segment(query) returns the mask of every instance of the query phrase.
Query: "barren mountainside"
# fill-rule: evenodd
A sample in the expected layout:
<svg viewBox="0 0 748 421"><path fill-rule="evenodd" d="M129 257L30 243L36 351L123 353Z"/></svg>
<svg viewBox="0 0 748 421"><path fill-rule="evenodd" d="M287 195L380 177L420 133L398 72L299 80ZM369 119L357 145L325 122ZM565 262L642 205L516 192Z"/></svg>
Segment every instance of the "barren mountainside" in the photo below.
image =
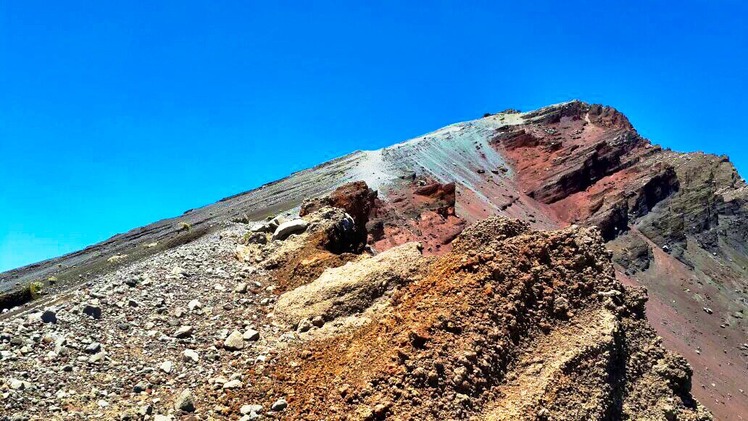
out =
<svg viewBox="0 0 748 421"><path fill-rule="evenodd" d="M639 135L625 116L613 108L574 101L523 113L512 110L461 123L380 150L356 152L261 187L112 238L82 251L0 274L1 307L9 309L0 317L0 419L180 419L524 419L739 420L748 417L748 343L745 317L748 304L747 185L726 157L665 150Z"/></svg>

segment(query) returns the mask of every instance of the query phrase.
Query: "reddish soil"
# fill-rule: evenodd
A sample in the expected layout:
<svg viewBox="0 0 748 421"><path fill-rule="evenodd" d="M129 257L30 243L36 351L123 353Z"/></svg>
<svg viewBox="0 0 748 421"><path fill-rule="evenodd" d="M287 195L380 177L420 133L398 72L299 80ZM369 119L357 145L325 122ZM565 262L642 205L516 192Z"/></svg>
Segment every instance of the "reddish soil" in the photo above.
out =
<svg viewBox="0 0 748 421"><path fill-rule="evenodd" d="M317 339L283 353L272 367L256 373L252 388L227 398L227 404L234 408L247 401L268 403L284 395L290 404L282 416L292 419L518 419L603 419L615 414L633 419L662 419L670 416L689 421L709 418L689 396L689 372L684 361L660 348L643 318L644 299L637 290L626 290L618 283L601 239L592 231L576 229L554 232L528 232L527 224L503 219L490 219L470 227L455 242L455 248L433 264L423 278L403 288L392 299L391 309L377 312L372 322L335 336ZM521 391L515 387L515 379L521 379Z"/></svg>

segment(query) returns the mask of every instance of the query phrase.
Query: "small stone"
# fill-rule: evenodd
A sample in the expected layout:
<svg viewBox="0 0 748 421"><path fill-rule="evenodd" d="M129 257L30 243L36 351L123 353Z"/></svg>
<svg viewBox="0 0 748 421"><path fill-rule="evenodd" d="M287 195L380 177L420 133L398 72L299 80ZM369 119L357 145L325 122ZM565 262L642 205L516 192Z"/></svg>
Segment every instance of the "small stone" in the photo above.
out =
<svg viewBox="0 0 748 421"><path fill-rule="evenodd" d="M263 233L248 233L248 234L244 236L243 242L248 245L251 244L266 244L268 240L267 241L267 236Z"/></svg>
<svg viewBox="0 0 748 421"><path fill-rule="evenodd" d="M106 354L104 351L102 351L95 354L88 358L88 362L91 363L100 363L103 359Z"/></svg>
<svg viewBox="0 0 748 421"><path fill-rule="evenodd" d="M315 316L311 321L312 325L319 328L323 326L325 322L323 317L321 316Z"/></svg>
<svg viewBox="0 0 748 421"><path fill-rule="evenodd" d="M278 227L275 231L272 237L273 240L284 240L292 234L297 234L303 232L307 229L308 224L305 220L301 219L296 219L294 220L288 221L281 224Z"/></svg>
<svg viewBox="0 0 748 421"><path fill-rule="evenodd" d="M94 319L100 319L102 314L102 311L100 306L91 304L86 304L83 308L82 313Z"/></svg>
<svg viewBox="0 0 748 421"><path fill-rule="evenodd" d="M189 349L186 349L183 353L183 360L186 361L198 362L199 358L199 356L197 352L193 350Z"/></svg>
<svg viewBox="0 0 748 421"><path fill-rule="evenodd" d="M148 416L152 414L153 410L153 406L149 404L143 406L138 409L138 414L141 416Z"/></svg>
<svg viewBox="0 0 748 421"><path fill-rule="evenodd" d="M26 388L24 382L20 380L16 379L12 379L9 385L11 389L16 390L22 390Z"/></svg>
<svg viewBox="0 0 748 421"><path fill-rule="evenodd" d="M164 361L159 367L160 369L166 373L171 373L173 366L172 362L170 361Z"/></svg>
<svg viewBox="0 0 748 421"><path fill-rule="evenodd" d="M183 277L188 276L188 272L184 269L180 267L176 266L178 267L174 267L171 272L171 275L178 277Z"/></svg>
<svg viewBox="0 0 748 421"><path fill-rule="evenodd" d="M263 405L243 405L240 409L240 413L243 415L256 414L261 414L263 409Z"/></svg>
<svg viewBox="0 0 748 421"><path fill-rule="evenodd" d="M246 293L248 289L248 284L245 282L239 282L234 289L234 292L239 293Z"/></svg>
<svg viewBox="0 0 748 421"><path fill-rule="evenodd" d="M271 407L272 412L273 411L281 411L287 408L288 404L284 398L282 398L275 401Z"/></svg>
<svg viewBox="0 0 748 421"><path fill-rule="evenodd" d="M299 322L298 327L298 332L306 332L308 331L312 328L312 324L309 319L305 318Z"/></svg>
<svg viewBox="0 0 748 421"><path fill-rule="evenodd" d="M373 414L376 418L377 419L383 419L385 416L388 409L388 406L380 403L375 406L373 410Z"/></svg>
<svg viewBox="0 0 748 421"><path fill-rule="evenodd" d="M191 336L194 330L192 326L182 326L174 333L174 337L179 338L185 338Z"/></svg>
<svg viewBox="0 0 748 421"><path fill-rule="evenodd" d="M42 322L47 323L57 323L56 313L54 311L47 309L41 314L41 318Z"/></svg>
<svg viewBox="0 0 748 421"><path fill-rule="evenodd" d="M101 349L101 344L97 342L94 342L90 344L84 349L84 352L91 354L93 354L98 353Z"/></svg>
<svg viewBox="0 0 748 421"><path fill-rule="evenodd" d="M239 331L235 330L225 339L224 344L224 348L228 350L240 350L244 348L244 340L242 335Z"/></svg>
<svg viewBox="0 0 748 421"><path fill-rule="evenodd" d="M268 223L264 223L260 222L255 224L251 227L250 228L250 232L268 233L272 231L274 228Z"/></svg>
<svg viewBox="0 0 748 421"><path fill-rule="evenodd" d="M194 398L190 390L185 388L180 394L176 400L174 405L175 409L190 413L195 411Z"/></svg>
<svg viewBox="0 0 748 421"><path fill-rule="evenodd" d="M244 340L249 341L255 341L259 340L260 336L259 332L251 328L244 332L242 336Z"/></svg>
<svg viewBox="0 0 748 421"><path fill-rule="evenodd" d="M195 310L195 309L199 309L202 308L202 304L199 300L195 299L192 299L188 304L188 308L191 312Z"/></svg>
<svg viewBox="0 0 748 421"><path fill-rule="evenodd" d="M223 384L223 389L235 389L239 388L244 384L239 380L235 379L227 382Z"/></svg>
<svg viewBox="0 0 748 421"><path fill-rule="evenodd" d="M136 393L140 393L146 391L148 387L148 383L142 381L138 383L133 387L133 391Z"/></svg>

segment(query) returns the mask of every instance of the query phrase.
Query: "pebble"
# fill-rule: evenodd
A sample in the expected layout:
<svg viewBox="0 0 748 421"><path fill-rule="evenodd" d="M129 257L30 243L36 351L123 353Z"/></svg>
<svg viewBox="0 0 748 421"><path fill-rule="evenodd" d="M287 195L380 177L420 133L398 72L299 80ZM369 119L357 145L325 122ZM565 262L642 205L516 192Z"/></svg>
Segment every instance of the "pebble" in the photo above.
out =
<svg viewBox="0 0 748 421"><path fill-rule="evenodd" d="M174 334L175 339L176 338L185 338L191 336L194 330L195 329L191 326L181 326Z"/></svg>
<svg viewBox="0 0 748 421"><path fill-rule="evenodd" d="M93 363L99 363L103 359L106 354L104 351L95 354L88 358L88 362Z"/></svg>
<svg viewBox="0 0 748 421"><path fill-rule="evenodd" d="M92 304L86 304L83 308L82 313L94 319L100 319L102 314L102 311L100 306Z"/></svg>
<svg viewBox="0 0 748 421"><path fill-rule="evenodd" d="M240 413L243 415L256 414L258 415L262 413L263 409L263 405L243 405L240 409Z"/></svg>
<svg viewBox="0 0 748 421"><path fill-rule="evenodd" d="M259 340L260 336L259 332L251 328L244 332L242 336L244 340L249 341L255 341Z"/></svg>
<svg viewBox="0 0 748 421"><path fill-rule="evenodd" d="M153 411L153 406L149 404L142 406L138 409L138 414L143 417L151 415Z"/></svg>
<svg viewBox="0 0 748 421"><path fill-rule="evenodd" d="M184 389L177 398L174 404L175 409L190 413L195 411L195 407L194 398L191 391L188 389Z"/></svg>
<svg viewBox="0 0 748 421"><path fill-rule="evenodd" d="M311 324L316 327L322 327L325 323L324 318L321 316L316 316L311 320Z"/></svg>
<svg viewBox="0 0 748 421"><path fill-rule="evenodd" d="M224 340L224 348L228 350L240 350L244 348L244 340L242 335L239 331L235 330Z"/></svg>
<svg viewBox="0 0 748 421"><path fill-rule="evenodd" d="M87 346L84 350L84 352L91 354L95 354L99 352L101 349L101 344L97 342L93 342Z"/></svg>
<svg viewBox="0 0 748 421"><path fill-rule="evenodd" d="M41 315L41 318L42 322L47 323L57 323L57 319L56 314L53 310L46 309L48 310L43 311Z"/></svg>
<svg viewBox="0 0 748 421"><path fill-rule="evenodd" d="M192 299L188 304L188 309L191 311L195 311L193 310L198 309L202 308L202 304L199 300L195 299Z"/></svg>
<svg viewBox="0 0 748 421"><path fill-rule="evenodd" d="M299 322L298 327L298 332L305 332L309 331L312 327L313 326L310 320L306 318L304 318Z"/></svg>
<svg viewBox="0 0 748 421"><path fill-rule="evenodd" d="M22 390L26 388L26 383L22 381L17 379L13 379L10 383L10 388L14 390Z"/></svg>
<svg viewBox="0 0 748 421"><path fill-rule="evenodd" d="M184 361L191 361L196 363L199 359L199 356L197 352L191 349L185 349L183 353L183 357Z"/></svg>
<svg viewBox="0 0 748 421"><path fill-rule="evenodd" d="M223 384L223 389L235 389L239 388L244 384L239 380L234 379L236 380L231 380Z"/></svg>
<svg viewBox="0 0 748 421"><path fill-rule="evenodd" d="M271 407L272 412L273 411L281 411L287 408L288 404L286 400L282 398L275 401Z"/></svg>
<svg viewBox="0 0 748 421"><path fill-rule="evenodd" d="M142 381L138 383L133 387L133 391L136 393L140 393L146 391L148 387L148 383Z"/></svg>

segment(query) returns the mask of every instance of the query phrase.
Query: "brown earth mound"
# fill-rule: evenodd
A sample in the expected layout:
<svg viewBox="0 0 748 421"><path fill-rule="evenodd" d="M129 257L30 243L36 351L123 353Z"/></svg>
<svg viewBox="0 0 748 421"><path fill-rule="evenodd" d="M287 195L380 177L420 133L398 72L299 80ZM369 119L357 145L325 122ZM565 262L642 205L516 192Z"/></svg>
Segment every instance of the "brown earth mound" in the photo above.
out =
<svg viewBox="0 0 748 421"><path fill-rule="evenodd" d="M323 337L286 350L274 365L256 372L251 390L229 397L235 407L250 398L268 405L283 396L290 404L282 415L288 419L671 419L692 420L711 419L708 413L690 396L690 368L684 359L665 350L644 317L645 292L623 287L616 279L609 255L597 230L576 227L550 232L529 231L526 224L493 217L466 230L455 242L455 249L424 270L424 277L405 286L393 295L390 306L381 310L370 323L331 337Z"/></svg>

